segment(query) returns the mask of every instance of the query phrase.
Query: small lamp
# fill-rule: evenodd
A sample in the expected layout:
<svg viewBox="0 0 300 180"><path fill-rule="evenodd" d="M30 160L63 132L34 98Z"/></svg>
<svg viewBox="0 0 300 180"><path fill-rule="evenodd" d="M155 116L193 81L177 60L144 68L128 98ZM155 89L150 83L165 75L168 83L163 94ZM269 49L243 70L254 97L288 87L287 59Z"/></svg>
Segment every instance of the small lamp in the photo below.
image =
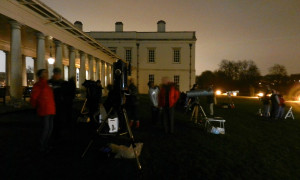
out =
<svg viewBox="0 0 300 180"><path fill-rule="evenodd" d="M52 46L50 46L50 57L48 59L48 63L52 65L54 64L55 60L52 56Z"/></svg>

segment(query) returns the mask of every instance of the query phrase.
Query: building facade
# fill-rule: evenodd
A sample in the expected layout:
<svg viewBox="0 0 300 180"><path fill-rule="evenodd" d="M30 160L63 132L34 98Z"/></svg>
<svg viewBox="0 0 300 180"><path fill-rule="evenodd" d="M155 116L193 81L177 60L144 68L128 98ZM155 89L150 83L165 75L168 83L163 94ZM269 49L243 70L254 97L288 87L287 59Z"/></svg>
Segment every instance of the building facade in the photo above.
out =
<svg viewBox="0 0 300 180"><path fill-rule="evenodd" d="M47 69L51 66L60 68L64 70L65 80L68 77L76 77L77 85L82 88L81 85L85 79L97 80L101 80L103 86L112 83L112 64L118 59L122 59L94 39L84 33L80 28L80 24L74 25L50 8L38 0L31 1L15 0L2 0L0 4L0 51L5 52L6 82L5 86L8 87L11 99L22 100L22 88L28 85L26 73L25 57L30 57L34 59L34 72L38 69ZM54 64L49 61L50 57L54 59Z"/></svg>
<svg viewBox="0 0 300 180"><path fill-rule="evenodd" d="M140 93L147 93L148 89L147 82L152 81L159 86L161 82L162 77L168 77L179 86L180 91L188 91L195 82L195 45L196 39L195 32L191 31L177 32L166 32L166 23L160 20L157 24L157 32L145 32L123 31L123 22L115 22L115 31L111 32L105 32L97 31L85 32L89 35L131 64L132 69L131 77L137 85Z"/></svg>

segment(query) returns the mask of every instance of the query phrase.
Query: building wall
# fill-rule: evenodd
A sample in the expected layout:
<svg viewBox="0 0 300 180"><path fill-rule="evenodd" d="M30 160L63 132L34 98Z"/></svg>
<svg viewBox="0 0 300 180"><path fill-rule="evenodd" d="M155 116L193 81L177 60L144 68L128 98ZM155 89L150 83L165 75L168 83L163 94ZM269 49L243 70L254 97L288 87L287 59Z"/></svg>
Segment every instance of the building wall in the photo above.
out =
<svg viewBox="0 0 300 180"><path fill-rule="evenodd" d="M148 89L147 82L148 84L150 74L154 74L154 83L160 86L162 77L168 76L172 82L175 75L179 77L179 85L180 91L188 91L190 88L190 44L192 44L191 51L191 85L195 84L195 41L194 32L183 32L159 33L153 32L149 33L125 32L90 32L88 34L100 42L100 43L109 48L116 48L116 54L124 59L125 59L125 50L129 48L132 50L132 74L130 78L133 78L135 83L137 84L137 44L139 44L139 80L138 84L140 93L147 93ZM180 63L173 63L173 48L180 49ZM148 60L148 49L155 49L155 62L151 64Z"/></svg>

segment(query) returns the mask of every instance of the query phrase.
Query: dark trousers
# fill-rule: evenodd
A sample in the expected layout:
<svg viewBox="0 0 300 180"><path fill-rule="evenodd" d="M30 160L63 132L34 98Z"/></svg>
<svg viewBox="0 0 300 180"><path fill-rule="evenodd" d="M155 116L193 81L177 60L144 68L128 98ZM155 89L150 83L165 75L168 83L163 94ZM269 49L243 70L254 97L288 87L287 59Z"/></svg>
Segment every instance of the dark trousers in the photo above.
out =
<svg viewBox="0 0 300 180"><path fill-rule="evenodd" d="M151 106L151 113L152 123L154 124L158 123L156 122L159 121L159 108L155 107L156 106Z"/></svg>
<svg viewBox="0 0 300 180"><path fill-rule="evenodd" d="M138 118L138 106L135 104L129 104L131 105L127 106L127 111L129 119L130 120L136 121L140 120Z"/></svg>
<svg viewBox="0 0 300 180"><path fill-rule="evenodd" d="M270 114L272 119L275 119L278 113L279 107L279 105L277 104L272 104L271 113Z"/></svg>
<svg viewBox="0 0 300 180"><path fill-rule="evenodd" d="M165 133L174 133L174 107L164 107L162 111L163 123L164 125Z"/></svg>
<svg viewBox="0 0 300 180"><path fill-rule="evenodd" d="M40 118L42 126L42 131L40 139L40 142L41 150L44 151L48 148L49 144L49 140L51 136L53 128L53 117L55 116L51 115L46 115L48 116L40 116Z"/></svg>
<svg viewBox="0 0 300 180"><path fill-rule="evenodd" d="M62 109L58 109L57 107L56 111L56 115L53 118L53 140L55 141L59 140L62 136L62 129L64 124L65 118L65 114Z"/></svg>

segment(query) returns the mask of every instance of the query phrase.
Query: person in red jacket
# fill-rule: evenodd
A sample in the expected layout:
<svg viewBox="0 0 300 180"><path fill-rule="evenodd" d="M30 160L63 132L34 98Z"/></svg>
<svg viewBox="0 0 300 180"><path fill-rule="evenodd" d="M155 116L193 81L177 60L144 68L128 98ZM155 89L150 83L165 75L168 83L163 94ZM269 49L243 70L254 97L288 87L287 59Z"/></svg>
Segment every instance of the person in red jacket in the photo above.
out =
<svg viewBox="0 0 300 180"><path fill-rule="evenodd" d="M39 117L43 127L42 132L40 139L40 148L41 152L47 152L49 149L49 140L51 136L53 127L53 118L55 114L55 106L54 97L52 89L48 84L47 82L48 76L48 71L45 69L41 69L37 71L38 82L34 84L31 96L30 102L32 106L36 109L38 117Z"/></svg>
<svg viewBox="0 0 300 180"><path fill-rule="evenodd" d="M174 133L174 108L177 101L179 99L180 93L176 88L174 83L170 82L168 77L164 77L163 79L162 77L162 86L159 95L159 106L162 110L163 116L162 114L163 120L163 122L166 134L167 133Z"/></svg>

